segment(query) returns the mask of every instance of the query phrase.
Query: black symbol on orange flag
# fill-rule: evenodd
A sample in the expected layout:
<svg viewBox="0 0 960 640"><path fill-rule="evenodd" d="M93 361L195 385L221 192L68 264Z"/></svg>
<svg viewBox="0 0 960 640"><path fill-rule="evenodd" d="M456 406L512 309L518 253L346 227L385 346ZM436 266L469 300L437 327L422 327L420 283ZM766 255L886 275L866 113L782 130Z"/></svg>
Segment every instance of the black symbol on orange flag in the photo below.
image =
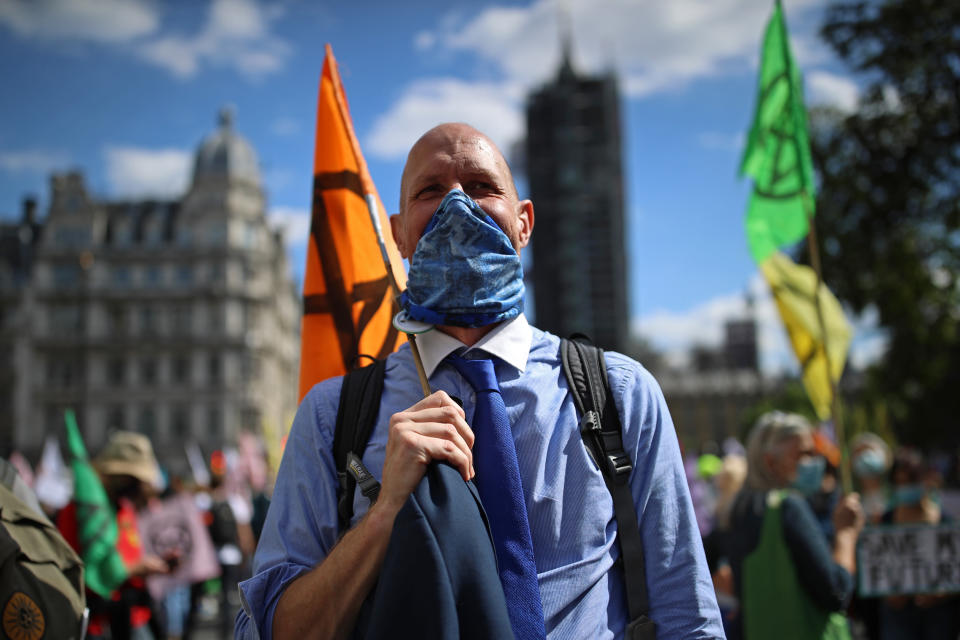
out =
<svg viewBox="0 0 960 640"><path fill-rule="evenodd" d="M326 294L304 295L304 314L332 314L341 356L345 370L351 370L357 362L359 341L367 325L388 298L389 281L387 275L373 281L357 282L348 290L340 266L340 261L331 230L323 194L326 190L345 189L364 198L361 180L356 172L346 171L319 173L314 176L314 183L311 234L321 262ZM384 358L392 352L396 344L398 331L391 325L377 354L367 354L379 358ZM353 304L362 303L357 325L353 321L352 312Z"/></svg>
<svg viewBox="0 0 960 640"><path fill-rule="evenodd" d="M761 188L756 180L754 188L758 195L772 199L791 199L801 194L803 190L802 180L800 174L800 153L798 147L795 116L790 107L791 80L786 70L771 79L766 86L759 104L764 105L772 99L783 103L777 105L778 114L775 124L763 133L764 137L771 136L775 139L775 145L772 164L773 170L767 183Z"/></svg>

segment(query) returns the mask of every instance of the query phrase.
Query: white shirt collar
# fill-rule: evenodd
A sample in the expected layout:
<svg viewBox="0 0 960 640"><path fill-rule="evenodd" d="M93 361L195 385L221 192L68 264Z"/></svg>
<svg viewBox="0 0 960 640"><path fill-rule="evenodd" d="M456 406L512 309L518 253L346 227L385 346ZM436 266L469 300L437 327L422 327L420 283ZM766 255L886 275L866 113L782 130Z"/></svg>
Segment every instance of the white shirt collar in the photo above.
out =
<svg viewBox="0 0 960 640"><path fill-rule="evenodd" d="M522 313L515 318L501 323L469 349L479 349L499 358L521 372L525 370L532 339L532 330ZM464 343L441 331L435 329L417 336L417 342L426 374L429 378L443 359L458 349L467 348Z"/></svg>

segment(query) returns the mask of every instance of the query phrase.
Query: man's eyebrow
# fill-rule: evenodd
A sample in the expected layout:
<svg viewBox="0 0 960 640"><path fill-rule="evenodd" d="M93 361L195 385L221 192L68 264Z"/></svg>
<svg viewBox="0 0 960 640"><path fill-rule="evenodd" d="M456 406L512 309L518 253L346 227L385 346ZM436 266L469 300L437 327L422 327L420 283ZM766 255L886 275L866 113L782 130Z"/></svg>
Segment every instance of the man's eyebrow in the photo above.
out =
<svg viewBox="0 0 960 640"><path fill-rule="evenodd" d="M410 181L410 191L413 192L423 186L440 181L440 174L427 174L416 177Z"/></svg>

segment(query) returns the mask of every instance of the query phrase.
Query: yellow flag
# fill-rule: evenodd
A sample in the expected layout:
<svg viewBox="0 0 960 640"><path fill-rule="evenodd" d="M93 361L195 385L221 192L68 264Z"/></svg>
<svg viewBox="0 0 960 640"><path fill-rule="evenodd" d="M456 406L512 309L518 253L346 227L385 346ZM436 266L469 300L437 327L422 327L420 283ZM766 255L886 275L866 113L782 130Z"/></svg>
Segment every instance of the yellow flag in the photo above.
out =
<svg viewBox="0 0 960 640"><path fill-rule="evenodd" d="M831 416L832 391L828 374L828 361L833 380L838 381L843 370L851 339L852 331L839 302L822 282L818 293L826 334L826 341L822 335L814 297L817 281L817 275L811 268L796 264L782 252L774 252L759 266L770 286L780 314L803 372L802 379L808 395L820 420Z"/></svg>

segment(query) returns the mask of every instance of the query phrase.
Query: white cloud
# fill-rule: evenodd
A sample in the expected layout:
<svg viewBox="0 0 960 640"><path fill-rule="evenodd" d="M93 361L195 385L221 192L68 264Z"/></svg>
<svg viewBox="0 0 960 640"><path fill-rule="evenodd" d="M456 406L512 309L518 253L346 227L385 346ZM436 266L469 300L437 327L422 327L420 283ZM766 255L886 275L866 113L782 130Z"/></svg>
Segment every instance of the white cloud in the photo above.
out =
<svg viewBox="0 0 960 640"><path fill-rule="evenodd" d="M271 33L268 27L280 14L275 10L266 10L254 0L213 0L205 27L194 36L168 35L141 43L137 48L138 54L146 60L184 78L192 77L205 64L218 67L231 67L250 78L258 78L281 69L292 51L288 43Z"/></svg>
<svg viewBox="0 0 960 640"><path fill-rule="evenodd" d="M10 172L22 172L45 173L64 168L70 161L70 156L66 152L57 150L29 149L17 151L0 151L0 169Z"/></svg>
<svg viewBox="0 0 960 640"><path fill-rule="evenodd" d="M402 157L417 136L431 126L445 120L466 120L489 134L505 150L523 131L523 95L555 74L560 58L560 7L556 0L537 0L527 7L490 7L470 16L455 12L442 15L435 28L415 33L412 46L424 55L468 55L485 64L478 81L444 78L421 79L411 84L390 109L375 124L367 145L373 154L390 159ZM697 79L752 67L758 59L763 28L771 12L768 0L660 0L640 3L633 0L567 0L563 6L572 28L573 64L579 71L594 73L614 69L627 96L637 97L680 88ZM728 150L743 143L724 134L706 133L700 142L707 148ZM822 6L822 0L795 0L791 5L791 16ZM823 52L800 37L802 54L813 60Z"/></svg>
<svg viewBox="0 0 960 640"><path fill-rule="evenodd" d="M436 35L428 31L421 31L416 34L414 38L414 46L419 51L427 51L433 47L436 43Z"/></svg>
<svg viewBox="0 0 960 640"><path fill-rule="evenodd" d="M159 18L154 4L143 0L2 0L0 4L0 22L23 36L53 39L71 39L113 44L127 42L155 32L159 25Z"/></svg>
<svg viewBox="0 0 960 640"><path fill-rule="evenodd" d="M724 337L724 324L727 320L745 317L747 310L744 293L732 293L714 297L684 312L656 311L633 319L633 333L644 337L663 353L670 364L681 367L689 364L690 351L694 346L721 347ZM799 367L768 286L762 276L757 272L748 284L753 303L753 314L757 322L758 344L761 370L767 374L788 372L799 375ZM869 310L858 318L847 317L853 326L853 337L848 358L848 366L862 369L882 357L888 342L887 334L877 327L878 318L875 310Z"/></svg>
<svg viewBox="0 0 960 640"><path fill-rule="evenodd" d="M574 65L589 72L615 68L628 95L638 96L681 87L695 79L750 65L758 58L764 25L771 13L768 0L664 0L649 2L630 0L569 0L564 4L573 32ZM422 50L429 45L454 52L461 51L474 54L505 74L508 80L527 86L541 82L555 71L558 61L560 8L555 0L538 0L528 7L492 7L454 26L416 34L415 45ZM791 5L791 15L798 15L813 6L822 6L821 0L795 0Z"/></svg>
<svg viewBox="0 0 960 640"><path fill-rule="evenodd" d="M296 207L276 206L271 209L268 216L270 221L276 226L282 228L284 232L284 240L289 248L297 245L305 246L309 235L311 218L310 211Z"/></svg>
<svg viewBox="0 0 960 640"><path fill-rule="evenodd" d="M825 104L834 106L848 113L856 110L859 99L859 89L855 83L848 78L820 70L815 70L806 74L807 100L809 104Z"/></svg>
<svg viewBox="0 0 960 640"><path fill-rule="evenodd" d="M104 152L106 163L107 179L114 197L146 197L169 198L179 197L185 192L190 175L193 153L187 150L175 149L150 149L116 146L108 146Z"/></svg>
<svg viewBox="0 0 960 640"><path fill-rule="evenodd" d="M633 331L649 340L656 349L661 350L671 364L682 366L687 364L690 351L694 346L720 347L724 338L724 324L727 320L745 317L748 312L743 292L721 295L710 299L684 312L656 311L633 320ZM768 374L798 370L769 290L759 273L751 279L749 288L754 307L752 312L758 324L758 344L761 369Z"/></svg>
<svg viewBox="0 0 960 640"><path fill-rule="evenodd" d="M449 121L464 121L484 131L505 153L522 134L524 127L520 110L521 94L517 87L494 83L472 83L453 78L440 78L416 81L390 109L376 120L364 146L368 152L378 157L390 159L402 158L419 136L434 125Z"/></svg>
<svg viewBox="0 0 960 640"><path fill-rule="evenodd" d="M300 121L292 117L286 116L279 116L270 123L270 131L277 136L285 137L289 137L297 135L302 131L302 127Z"/></svg>

